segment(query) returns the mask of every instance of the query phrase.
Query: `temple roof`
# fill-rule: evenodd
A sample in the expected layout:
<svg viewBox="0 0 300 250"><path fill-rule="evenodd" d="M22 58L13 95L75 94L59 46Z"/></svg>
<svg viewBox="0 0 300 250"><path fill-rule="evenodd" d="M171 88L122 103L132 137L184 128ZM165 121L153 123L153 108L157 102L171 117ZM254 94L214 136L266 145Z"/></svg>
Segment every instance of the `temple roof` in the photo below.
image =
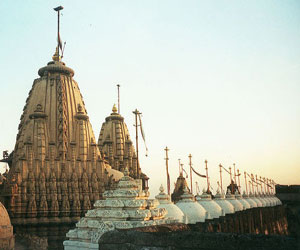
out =
<svg viewBox="0 0 300 250"><path fill-rule="evenodd" d="M131 176L136 177L137 166L137 162L135 150L126 124L123 117L119 114L115 104L112 109L112 113L107 117L106 116L105 121L102 125L99 136L98 142L98 146L101 152L105 153L105 158L113 168L120 171L124 171L125 168L128 168Z"/></svg>

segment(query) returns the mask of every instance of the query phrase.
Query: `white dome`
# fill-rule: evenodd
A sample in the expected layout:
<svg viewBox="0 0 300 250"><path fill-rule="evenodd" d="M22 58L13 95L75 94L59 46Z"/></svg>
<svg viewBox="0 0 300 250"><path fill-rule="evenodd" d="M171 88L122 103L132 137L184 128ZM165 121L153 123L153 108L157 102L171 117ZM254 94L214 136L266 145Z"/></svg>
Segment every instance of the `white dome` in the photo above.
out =
<svg viewBox="0 0 300 250"><path fill-rule="evenodd" d="M219 218L220 216L224 216L225 214L222 208L213 200L212 199L210 194L207 194L205 191L201 194L203 195L197 195L196 198L197 202L202 206L204 207L204 208L207 212L207 218L205 219L210 219Z"/></svg>
<svg viewBox="0 0 300 250"><path fill-rule="evenodd" d="M273 196L275 200L276 202L277 200L276 205L282 205L282 203L280 199L275 195L273 195Z"/></svg>
<svg viewBox="0 0 300 250"><path fill-rule="evenodd" d="M235 198L235 195L231 194L230 190L226 195L226 200L229 202L234 206L235 212L244 210L244 208L242 204Z"/></svg>
<svg viewBox="0 0 300 250"><path fill-rule="evenodd" d="M272 204L271 200L268 199L265 194L261 194L260 196L262 200L263 199L266 203L266 207L270 207Z"/></svg>
<svg viewBox="0 0 300 250"><path fill-rule="evenodd" d="M194 201L194 196L188 192L187 188L185 186L184 192L180 197L180 199L176 204L181 210L184 214L186 219L186 223L191 224L193 224L197 222L204 222L207 216L207 212L199 203Z"/></svg>
<svg viewBox="0 0 300 250"><path fill-rule="evenodd" d="M255 195L257 196L256 197L260 202L261 200L262 206L263 207L267 207L268 206L268 202L262 197L260 193L259 193Z"/></svg>
<svg viewBox="0 0 300 250"><path fill-rule="evenodd" d="M257 207L257 203L249 197L249 195L245 193L245 190L243 194L243 199L247 202L249 203L251 209L252 208Z"/></svg>
<svg viewBox="0 0 300 250"><path fill-rule="evenodd" d="M254 195L250 192L249 196L257 205L257 207L262 207L262 205L261 201L256 198L255 195Z"/></svg>
<svg viewBox="0 0 300 250"><path fill-rule="evenodd" d="M236 192L235 196L238 201L243 205L244 210L249 209L251 208L250 204L244 199L240 193Z"/></svg>
<svg viewBox="0 0 300 250"><path fill-rule="evenodd" d="M231 214L235 212L235 208L234 207L231 203L226 200L225 201L225 197L224 194L220 194L219 190L218 190L214 200L223 210L224 212L224 214Z"/></svg>
<svg viewBox="0 0 300 250"><path fill-rule="evenodd" d="M175 219L179 222L181 223L185 223L185 217L184 213L180 210L180 208L176 206L173 202L170 201L170 197L166 194L164 193L164 189L162 185L161 185L160 189L160 193L156 196L155 197L159 202L160 204L156 207L160 208L164 208L167 210L167 214L165 217L165 218L169 219Z"/></svg>

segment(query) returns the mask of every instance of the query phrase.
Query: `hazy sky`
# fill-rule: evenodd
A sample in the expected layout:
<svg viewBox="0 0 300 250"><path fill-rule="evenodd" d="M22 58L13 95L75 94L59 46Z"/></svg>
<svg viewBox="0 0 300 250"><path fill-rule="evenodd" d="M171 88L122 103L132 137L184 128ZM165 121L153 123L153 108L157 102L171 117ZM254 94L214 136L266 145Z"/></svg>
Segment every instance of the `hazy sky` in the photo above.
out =
<svg viewBox="0 0 300 250"><path fill-rule="evenodd" d="M143 147L140 157L143 171L150 177L150 193L156 196L160 183L166 184L164 154L165 145L169 147L170 169L172 188L178 174L178 157L188 171L188 154L192 153L194 166L199 172L204 173L204 159L208 160L209 171L214 189L219 176L218 163L228 167L234 162L241 170L271 178L281 184L300 184L300 1L266 1L220 1L133 0L105 1L17 1L1 0L0 5L0 91L1 95L0 104L0 152L6 149L13 151L20 116L27 97L39 69L51 60L56 44L56 12L52 9L60 4L64 6L61 19L61 37L66 43L64 62L75 71L75 79L79 84L97 140L102 123L117 100L116 84L121 84L121 110L134 140L133 111L137 107L143 114L144 128L149 149L149 157L144 157ZM205 185L205 179L194 178L202 189ZM224 174L224 178L229 182L229 177ZM6 166L1 164L0 171Z"/></svg>

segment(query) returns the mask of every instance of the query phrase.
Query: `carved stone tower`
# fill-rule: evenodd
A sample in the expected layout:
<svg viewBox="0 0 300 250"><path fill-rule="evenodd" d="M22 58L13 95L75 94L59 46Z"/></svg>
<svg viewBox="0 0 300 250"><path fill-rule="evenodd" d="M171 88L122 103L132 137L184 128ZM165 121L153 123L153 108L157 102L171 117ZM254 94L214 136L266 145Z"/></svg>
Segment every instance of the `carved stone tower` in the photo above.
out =
<svg viewBox="0 0 300 250"><path fill-rule="evenodd" d="M137 159L133 143L130 137L128 129L123 117L118 113L115 105L114 105L110 116L106 117L105 121L102 125L98 141L98 146L101 152L103 152L105 158L109 163L115 170L124 171L126 167L130 171L130 176L135 177L137 176ZM141 170L138 166L139 174L141 174Z"/></svg>
<svg viewBox="0 0 300 250"><path fill-rule="evenodd" d="M124 174L114 170L103 160L96 143L95 138L77 82L73 79L74 71L61 62L57 49L52 61L37 71L40 77L34 81L21 116L14 150L10 157L10 169L7 180L4 184L1 195L10 215L13 224L32 222L38 223L55 221L66 222L75 221L93 206L94 202L100 198L103 191L108 188L117 180L121 178Z"/></svg>

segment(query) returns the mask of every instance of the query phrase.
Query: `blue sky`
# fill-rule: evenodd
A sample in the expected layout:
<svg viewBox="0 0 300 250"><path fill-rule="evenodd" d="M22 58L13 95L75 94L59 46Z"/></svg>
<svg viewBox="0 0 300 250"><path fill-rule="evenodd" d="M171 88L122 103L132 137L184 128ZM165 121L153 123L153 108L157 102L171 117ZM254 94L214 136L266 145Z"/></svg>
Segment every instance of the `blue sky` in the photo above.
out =
<svg viewBox="0 0 300 250"><path fill-rule="evenodd" d="M0 2L0 50L1 54L0 67L1 76L0 87L1 94L0 109L2 120L0 124L0 151L13 149L19 121L26 98L39 69L50 61L56 45L56 14L52 7L64 5L61 28L61 37L66 43L64 62L75 71L75 79L79 84L94 131L97 138L102 124L117 99L116 84L121 84L121 111L134 139L133 117L132 112L136 107L143 113L144 127L149 148L149 158L141 156L142 169L150 176L150 190L153 195L157 194L160 183L165 183L164 154L163 148L167 145L169 149L172 184L179 173L177 163L180 157L187 168L188 154L192 154L195 169L204 172L204 160L208 159L212 185L216 186L219 162L228 167L234 161L241 170L272 178L282 184L300 183L300 1L136 1L25 1L11 1L5 0ZM201 190L205 185L205 181L198 180Z"/></svg>

